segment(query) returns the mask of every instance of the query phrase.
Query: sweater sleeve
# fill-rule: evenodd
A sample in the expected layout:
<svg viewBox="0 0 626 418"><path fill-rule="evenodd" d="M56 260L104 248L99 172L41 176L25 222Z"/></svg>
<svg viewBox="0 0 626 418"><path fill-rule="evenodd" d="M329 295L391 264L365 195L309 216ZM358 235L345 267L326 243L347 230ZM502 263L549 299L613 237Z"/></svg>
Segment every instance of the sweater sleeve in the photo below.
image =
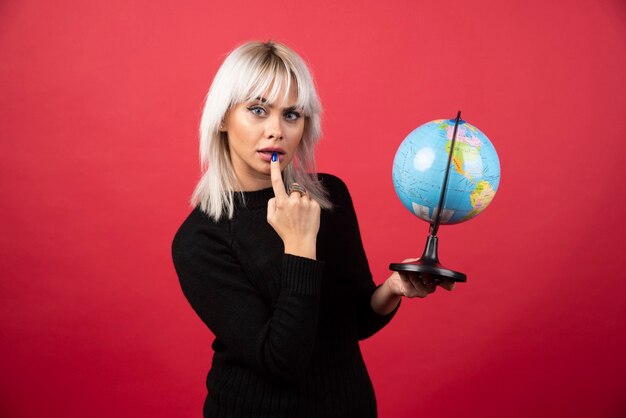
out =
<svg viewBox="0 0 626 418"><path fill-rule="evenodd" d="M302 377L311 357L317 329L321 276L323 272L323 262L287 254L283 255L280 281L281 289L275 307L270 307L246 277L231 247L228 234L218 228L199 226L182 229L177 233L172 245L173 262L184 294L194 310L221 343L232 353L259 372L274 380L290 382L298 381Z"/></svg>
<svg viewBox="0 0 626 418"><path fill-rule="evenodd" d="M385 326L393 317L399 308L400 304L391 312L386 315L381 315L377 313L372 309L371 302L372 295L378 286L374 283L362 241L356 214L351 197L346 185L339 179L334 177L340 192L341 197L340 202L344 209L347 218L346 222L353 245L352 252L354 267L354 281L356 285L357 305L357 336L360 341L373 335Z"/></svg>

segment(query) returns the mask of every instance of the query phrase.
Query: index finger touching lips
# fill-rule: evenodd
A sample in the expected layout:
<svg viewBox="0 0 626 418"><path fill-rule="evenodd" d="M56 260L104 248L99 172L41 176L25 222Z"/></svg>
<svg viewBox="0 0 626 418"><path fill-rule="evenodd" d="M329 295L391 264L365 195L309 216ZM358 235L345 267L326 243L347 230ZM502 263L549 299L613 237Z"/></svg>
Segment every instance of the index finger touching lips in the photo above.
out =
<svg viewBox="0 0 626 418"><path fill-rule="evenodd" d="M274 192L275 197L287 197L287 196L280 169L280 163L278 157L275 152L272 156L272 160L270 165L271 169L271 179L272 185Z"/></svg>

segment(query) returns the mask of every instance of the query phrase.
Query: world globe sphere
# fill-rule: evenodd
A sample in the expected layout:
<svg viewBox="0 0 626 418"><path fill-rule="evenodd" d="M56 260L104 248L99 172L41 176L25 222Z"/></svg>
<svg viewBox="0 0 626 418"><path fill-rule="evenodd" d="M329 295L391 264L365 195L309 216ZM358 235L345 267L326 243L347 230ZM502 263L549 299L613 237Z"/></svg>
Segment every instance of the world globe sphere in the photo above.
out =
<svg viewBox="0 0 626 418"><path fill-rule="evenodd" d="M426 222L433 223L439 209L439 203L448 162L456 119L439 119L424 124L415 129L406 137L397 150L393 163L392 176L394 188L403 205L413 214ZM440 219L441 224L455 224L467 221L475 217L487 208L494 198L500 184L500 167L498 155L490 140L479 129L463 120L459 120L443 207Z"/></svg>

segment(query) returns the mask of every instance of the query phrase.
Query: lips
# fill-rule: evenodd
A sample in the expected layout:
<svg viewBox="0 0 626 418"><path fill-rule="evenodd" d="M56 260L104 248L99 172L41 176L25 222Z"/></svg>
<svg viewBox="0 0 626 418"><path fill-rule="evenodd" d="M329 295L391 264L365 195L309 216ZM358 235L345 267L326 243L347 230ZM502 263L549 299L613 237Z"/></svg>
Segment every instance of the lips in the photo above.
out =
<svg viewBox="0 0 626 418"><path fill-rule="evenodd" d="M259 155L263 160L267 162L271 162L272 154L277 152L279 161L283 160L285 156L285 151L281 149L277 148L264 148L264 149L257 151Z"/></svg>

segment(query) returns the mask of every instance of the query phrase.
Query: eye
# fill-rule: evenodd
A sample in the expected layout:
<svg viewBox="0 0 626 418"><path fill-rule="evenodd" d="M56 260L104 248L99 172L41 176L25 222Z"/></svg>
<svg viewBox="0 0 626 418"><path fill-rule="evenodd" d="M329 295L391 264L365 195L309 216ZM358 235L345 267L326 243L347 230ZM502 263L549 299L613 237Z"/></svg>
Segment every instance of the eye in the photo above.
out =
<svg viewBox="0 0 626 418"><path fill-rule="evenodd" d="M259 106L252 106L247 109L253 114L256 116L263 116L266 114L266 110L263 107Z"/></svg>
<svg viewBox="0 0 626 418"><path fill-rule="evenodd" d="M285 113L285 118L289 121L294 121L298 120L301 116L301 115L299 112L295 111L290 111Z"/></svg>

